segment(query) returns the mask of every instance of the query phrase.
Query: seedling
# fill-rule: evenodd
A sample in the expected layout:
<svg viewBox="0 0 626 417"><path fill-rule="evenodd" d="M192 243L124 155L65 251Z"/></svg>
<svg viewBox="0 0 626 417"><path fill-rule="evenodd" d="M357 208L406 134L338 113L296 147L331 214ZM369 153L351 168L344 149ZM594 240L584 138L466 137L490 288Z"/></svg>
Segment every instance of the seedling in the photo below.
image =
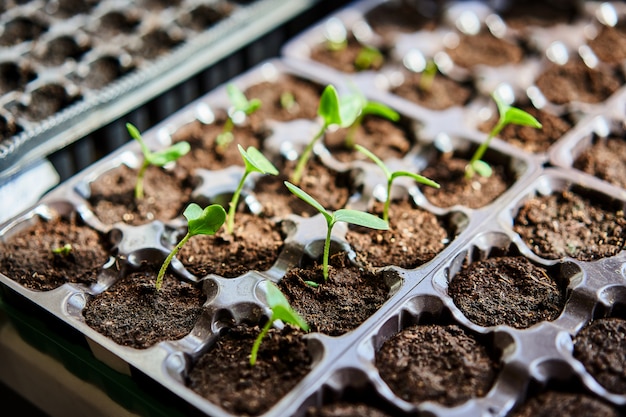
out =
<svg viewBox="0 0 626 417"><path fill-rule="evenodd" d="M346 135L345 142L346 147L350 148L354 148L354 136L359 126L361 126L364 117L368 115L375 115L397 123L400 117L399 114L387 106L381 103L367 100L359 91L353 93L341 98L339 102L342 127L347 127L348 130Z"/></svg>
<svg viewBox="0 0 626 417"><path fill-rule="evenodd" d="M288 301L281 291L274 284L268 281L267 286L267 302L272 312L271 317L264 326L254 342L251 352L250 361L251 366L255 365L259 348L263 339L267 334L272 324L277 320L294 325L306 332L310 329L305 320L294 310L290 306Z"/></svg>
<svg viewBox="0 0 626 417"><path fill-rule="evenodd" d="M534 117L521 109L506 104L495 92L492 97L496 103L499 115L499 119L497 123L490 132L486 140L478 148L467 165L465 171L465 175L466 179L471 179L475 172L484 177L490 177L492 173L492 168L485 162L481 160L489 146L491 140L501 132L501 130L509 124L514 124L524 126L528 126L536 128L542 128L542 124Z"/></svg>
<svg viewBox="0 0 626 417"><path fill-rule="evenodd" d="M383 62L384 58L382 53L376 47L364 45L359 51L355 59L354 64L355 68L360 71L366 70L377 67L381 66Z"/></svg>
<svg viewBox="0 0 626 417"><path fill-rule="evenodd" d="M228 146L234 139L232 131L236 122L241 120L253 113L262 105L259 99L248 100L243 92L234 84L228 84L226 87L228 97L231 103L231 106L228 111L228 116L225 122L221 133L217 136L216 140L218 152L223 153Z"/></svg>
<svg viewBox="0 0 626 417"><path fill-rule="evenodd" d="M419 89L425 92L430 92L433 83L438 70L438 67L433 59L429 59L426 63L421 75L419 83Z"/></svg>
<svg viewBox="0 0 626 417"><path fill-rule="evenodd" d="M289 112L290 112L294 109L297 104L294 94L289 91L284 91L280 96L280 103L281 107Z"/></svg>
<svg viewBox="0 0 626 417"><path fill-rule="evenodd" d="M210 205L203 209L197 203L190 203L183 213L188 223L188 230L186 234L174 248L166 258L159 271L156 282L156 286L157 292L161 288L164 275L173 258L180 250L183 246L192 236L201 235L213 235L219 230L224 223L226 218L226 213L223 207L217 204Z"/></svg>
<svg viewBox="0 0 626 417"><path fill-rule="evenodd" d="M161 167L178 159L189 152L190 148L189 143L184 141L178 142L168 148L155 152L151 152L143 140L139 131L132 123L126 123L126 127L131 137L139 142L144 158L143 162L138 172L135 188L135 199L141 199L144 197L143 182L146 169L151 165Z"/></svg>
<svg viewBox="0 0 626 417"><path fill-rule="evenodd" d="M69 256L71 253L73 249L71 244L67 242L64 246L53 248L51 250L53 254L58 255L65 257Z"/></svg>
<svg viewBox="0 0 626 417"><path fill-rule="evenodd" d="M344 222L379 230L388 230L389 226L387 221L368 213L356 210L346 209L340 209L330 213L318 202L314 198L298 187L286 181L284 183L291 192L298 197L319 211L325 219L327 223L327 231L324 248L323 257L323 275L325 282L328 278L328 267L332 229L337 222Z"/></svg>
<svg viewBox="0 0 626 417"><path fill-rule="evenodd" d="M239 152L241 154L245 164L245 171L239 183L237 188L232 197L227 218L227 232L232 235L234 228L234 219L240 195L247 177L253 172L258 172L262 174L278 175L278 171L274 165L258 150L255 147L251 146L245 151L241 145L238 145Z"/></svg>
<svg viewBox="0 0 626 417"><path fill-rule="evenodd" d="M361 145L355 145L356 149L368 157L382 169L386 177L387 181L386 198L383 211L383 220L388 221L389 217L389 210L391 198L391 189L394 178L395 179L402 176L409 177L422 184L430 186L439 189L440 185L434 181L431 180L426 177L407 171L397 171L391 172L382 160Z"/></svg>

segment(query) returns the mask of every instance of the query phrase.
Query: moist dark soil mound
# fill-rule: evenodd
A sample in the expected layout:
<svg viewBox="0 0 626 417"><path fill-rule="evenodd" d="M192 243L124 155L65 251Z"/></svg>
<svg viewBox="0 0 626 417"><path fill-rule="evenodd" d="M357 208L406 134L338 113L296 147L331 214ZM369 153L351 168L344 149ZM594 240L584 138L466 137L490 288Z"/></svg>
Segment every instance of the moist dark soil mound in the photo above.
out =
<svg viewBox="0 0 626 417"><path fill-rule="evenodd" d="M588 44L599 59L604 62L614 64L618 64L622 62L626 59L626 24L622 19L615 27L601 26L599 33L595 38L588 41Z"/></svg>
<svg viewBox="0 0 626 417"><path fill-rule="evenodd" d="M480 208L492 202L499 196L506 191L514 181L506 175L502 166L492 166L493 174L489 177L483 177L476 174L469 181L465 177L465 168L469 160L442 155L435 163L426 167L420 174L429 178L440 184L439 189L420 185L420 190L432 204L441 207L450 207L458 204L471 208Z"/></svg>
<svg viewBox="0 0 626 417"><path fill-rule="evenodd" d="M341 402L329 404L316 409L311 407L307 412L306 417L391 417L390 415L370 406L363 404L357 404Z"/></svg>
<svg viewBox="0 0 626 417"><path fill-rule="evenodd" d="M557 415L561 417L617 417L621 414L616 409L598 399L585 394L575 393L567 393L552 391L548 391L530 399L510 415L510 417L552 417Z"/></svg>
<svg viewBox="0 0 626 417"><path fill-rule="evenodd" d="M70 96L62 85L58 84L47 84L33 91L31 94L30 102L21 110L28 119L35 121L44 119L54 114L78 101L81 97L74 97Z"/></svg>
<svg viewBox="0 0 626 417"><path fill-rule="evenodd" d="M175 46L180 44L184 40L175 38L163 30L155 30L146 34L142 38L141 47L133 51L137 55L150 60L154 59L172 50Z"/></svg>
<svg viewBox="0 0 626 417"><path fill-rule="evenodd" d="M375 62L368 68L360 68L355 62L359 54L365 46L358 41L350 34L347 40L347 45L341 49L335 49L329 48L327 44L323 43L313 48L310 57L314 60L345 73L355 73L364 70L378 70L382 67L386 60L386 52L382 50L380 51L383 55L383 59Z"/></svg>
<svg viewBox="0 0 626 417"><path fill-rule="evenodd" d="M550 277L544 268L535 265L522 256L510 256L490 259L474 262L462 269L449 283L448 292L455 304L470 321L482 326L508 325L517 328L526 328L542 321L550 321L556 319L564 308L565 300L565 289L560 287L554 278Z"/></svg>
<svg viewBox="0 0 626 417"><path fill-rule="evenodd" d="M475 35L460 35L460 40L458 46L452 49L445 49L452 60L458 65L465 68L470 68L479 65L483 65L496 67L508 64L516 64L520 62L524 56L524 51L520 46L494 36L489 32L482 31Z"/></svg>
<svg viewBox="0 0 626 417"><path fill-rule="evenodd" d="M408 402L416 404L426 401L433 401L446 406L458 405L472 398L485 396L493 384L499 367L489 356L484 346L480 345L477 340L455 325L418 325L404 329L385 342L376 354L376 365L381 377L398 396Z"/></svg>
<svg viewBox="0 0 626 417"><path fill-rule="evenodd" d="M346 235L346 239L356 253L358 262L369 267L381 267L393 265L408 269L415 268L431 260L444 249L454 232L448 231L445 222L433 214L423 209L413 207L411 203L406 201L393 201L389 210L389 230L383 231L366 228L350 228ZM372 212L381 217L382 209L380 204Z"/></svg>
<svg viewBox="0 0 626 417"><path fill-rule="evenodd" d="M272 328L261 343L256 364L251 367L249 360L253 343L260 331L259 326L251 327L241 325L233 328L220 335L215 343L194 365L189 374L187 384L191 389L227 411L239 415L259 415L268 410L304 378L310 370L312 360L308 352L302 332L286 325L282 331Z"/></svg>
<svg viewBox="0 0 626 417"><path fill-rule="evenodd" d="M147 348L161 341L181 339L191 331L201 313L206 296L202 292L200 285L184 282L169 274L165 275L161 289L157 292L155 285L157 274L157 268L147 269L132 273L118 281L106 291L89 299L83 313L87 325L121 345L141 349Z"/></svg>
<svg viewBox="0 0 626 417"><path fill-rule="evenodd" d="M105 224L113 224L117 222L122 222L134 225L144 224L153 220L167 221L181 215L190 199L192 189L191 185L159 167L151 166L146 170L144 180L144 198L139 200L135 198L134 192L137 176L137 170L132 169L125 165L120 166L106 172L90 183L90 195L88 200L92 209L99 220Z"/></svg>
<svg viewBox="0 0 626 417"><path fill-rule="evenodd" d="M417 104L433 110L444 110L454 106L462 106L468 103L475 93L471 83L461 83L451 79L441 74L436 74L432 81L422 81L423 74L408 71L404 71L404 82L396 87L392 88L391 92L407 99Z"/></svg>
<svg viewBox="0 0 626 417"><path fill-rule="evenodd" d="M81 81L85 87L93 89L99 89L104 87L132 70L132 68L123 68L117 57L111 56L103 56L90 63L89 67L89 71L85 77Z"/></svg>
<svg viewBox="0 0 626 417"><path fill-rule="evenodd" d="M15 63L11 62L5 62L0 65L0 93L6 93L12 91L12 90L23 89L26 84L36 78L36 73L28 66L19 66Z"/></svg>
<svg viewBox="0 0 626 417"><path fill-rule="evenodd" d="M558 259L569 256L582 261L591 261L616 255L623 249L626 242L626 221L623 211L609 207L570 191L564 191L546 196L538 196L526 201L517 214L514 221L514 231L519 234L528 247L539 256L548 259Z"/></svg>
<svg viewBox="0 0 626 417"><path fill-rule="evenodd" d="M6 243L0 245L0 272L29 289L39 291L47 291L58 287L67 282L79 283L89 285L96 282L97 274L109 259L108 244L99 233L85 225L73 215L68 219L58 217L48 221L39 221L24 231L17 233L8 239ZM72 248L68 255L54 254L51 250L61 248L69 243Z"/></svg>
<svg viewBox="0 0 626 417"><path fill-rule="evenodd" d="M68 36L61 36L49 41L48 42L44 52L40 58L45 64L55 66L63 64L67 60L72 59L77 61L87 51L86 47L78 45L72 37Z"/></svg>
<svg viewBox="0 0 626 417"><path fill-rule="evenodd" d="M429 10L437 5L428 5L428 10L418 10L419 5L403 1L401 2L385 2L371 9L365 14L365 18L375 32L380 35L387 38L399 33L410 33L422 30L431 30L435 29L438 22L435 16L437 10ZM426 16L424 12L429 13L432 17Z"/></svg>
<svg viewBox="0 0 626 417"><path fill-rule="evenodd" d="M329 264L329 278L325 283L322 273L322 265L317 263L304 267L297 267L289 270L279 283L279 287L288 299L290 304L305 320L309 324L311 331L323 333L332 336L339 336L356 328L379 309L387 299L389 290L381 273L374 273L355 266L350 263L346 254L342 252L331 256ZM320 284L317 289L309 285L304 281L312 281Z"/></svg>
<svg viewBox="0 0 626 417"><path fill-rule="evenodd" d="M130 13L121 10L119 11L114 10L107 13L99 19L98 32L113 35L121 33L131 33L139 25L139 18Z"/></svg>
<svg viewBox="0 0 626 417"><path fill-rule="evenodd" d="M0 46L11 46L19 44L19 43L36 39L44 32L48 29L47 24L31 17L23 16L19 16L4 24L4 30L0 36Z"/></svg>
<svg viewBox="0 0 626 417"><path fill-rule="evenodd" d="M196 7L187 14L182 16L179 23L184 27L190 28L196 31L203 31L211 27L229 16L234 11L234 6L226 1L222 1L214 4L201 4Z"/></svg>
<svg viewBox="0 0 626 417"><path fill-rule="evenodd" d="M235 217L235 227L233 235L228 234L223 226L216 234L211 236L203 235L194 236L182 247L177 256L189 272L200 278L211 273L226 277L235 277L251 270L264 271L270 269L277 260L283 245L283 239L278 230L278 225L267 219L248 213L237 213Z"/></svg>
<svg viewBox="0 0 626 417"><path fill-rule="evenodd" d="M574 338L574 357L582 363L587 371L604 387L610 392L622 395L626 393L626 359L624 355L626 348L626 321L620 318L607 318L593 321L579 332Z"/></svg>
<svg viewBox="0 0 626 417"><path fill-rule="evenodd" d="M592 145L581 152L574 162L573 166L578 169L602 179L603 180L620 187L626 188L626 142L623 137L615 136L610 136L606 138L594 138Z"/></svg>
<svg viewBox="0 0 626 417"><path fill-rule="evenodd" d="M565 24L569 23L580 14L577 3L565 2L546 2L542 0L528 0L523 2L513 2L507 3L507 8L499 13L508 26L515 29L525 29L532 26L545 27L550 27L559 24Z"/></svg>

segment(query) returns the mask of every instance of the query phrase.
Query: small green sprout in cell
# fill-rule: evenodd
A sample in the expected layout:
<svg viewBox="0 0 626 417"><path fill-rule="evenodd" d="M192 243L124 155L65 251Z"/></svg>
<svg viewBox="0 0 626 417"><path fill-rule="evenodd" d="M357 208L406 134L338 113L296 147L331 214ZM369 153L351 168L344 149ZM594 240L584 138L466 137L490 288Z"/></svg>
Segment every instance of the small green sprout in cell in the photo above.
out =
<svg viewBox="0 0 626 417"><path fill-rule="evenodd" d="M364 45L359 51L354 61L355 68L359 71L368 70L373 68L377 68L381 66L384 60L383 55L378 48L371 46Z"/></svg>
<svg viewBox="0 0 626 417"><path fill-rule="evenodd" d="M248 100L243 92L235 85L231 83L226 86L227 93L231 106L228 111L228 117L224 124L222 131L216 138L217 148L218 152L223 153L228 146L234 139L232 131L236 122L250 115L260 108L262 102L258 99Z"/></svg>
<svg viewBox="0 0 626 417"><path fill-rule="evenodd" d="M429 59L426 63L421 75L418 88L422 91L426 92L430 92L433 83L435 78L438 71L438 67L433 59Z"/></svg>
<svg viewBox="0 0 626 417"><path fill-rule="evenodd" d="M73 249L72 245L70 243L66 243L64 246L53 248L51 250L53 254L58 255L65 257L69 256L72 253Z"/></svg>
<svg viewBox="0 0 626 417"><path fill-rule="evenodd" d="M267 286L267 302L272 312L271 317L264 326L254 342L251 352L250 359L250 365L254 366L256 362L258 351L261 343L263 339L267 334L272 324L277 320L294 325L306 332L310 329L305 320L294 310L290 306L288 301L281 291L274 284L268 281Z"/></svg>
<svg viewBox="0 0 626 417"><path fill-rule="evenodd" d="M389 219L389 210L391 198L391 192L392 182L397 178L403 176L413 178L416 182L436 188L440 188L439 184L423 176L407 171L399 171L391 172L382 160L361 145L355 145L356 149L368 157L382 169L386 177L387 181L386 198L383 211L383 220L388 221Z"/></svg>
<svg viewBox="0 0 626 417"><path fill-rule="evenodd" d="M318 202L314 198L298 187L286 181L285 182L286 187L295 195L319 211L324 217L327 223L327 231L324 248L323 257L323 275L325 282L328 278L328 268L332 229L337 222L344 222L379 230L388 230L389 227L388 222L372 214L356 210L346 209L340 209L330 213Z"/></svg>
<svg viewBox="0 0 626 417"><path fill-rule="evenodd" d="M397 122L400 118L399 114L387 106L381 103L367 100L359 91L355 92L340 98L339 102L342 127L346 127L348 130L345 139L345 146L350 149L355 147L354 137L358 128L360 127L365 116L370 115L378 116L384 118L393 122Z"/></svg>
<svg viewBox="0 0 626 417"><path fill-rule="evenodd" d="M294 94L289 91L284 91L280 96L280 103L281 107L289 112L292 112L296 107L298 105L295 98Z"/></svg>
<svg viewBox="0 0 626 417"><path fill-rule="evenodd" d="M255 147L251 146L245 151L241 145L238 145L238 149L241 154L245 164L245 171L239 183L237 188L232 197L227 218L227 224L226 228L228 233L232 234L234 230L234 219L240 195L247 177L253 172L258 172L262 174L278 175L278 171L274 165L258 150Z"/></svg>
<svg viewBox="0 0 626 417"><path fill-rule="evenodd" d="M481 160L489 146L492 139L500 133L503 128L510 124L525 126L529 126L535 128L542 128L542 124L534 117L521 109L506 104L495 92L492 97L496 103L499 115L499 119L496 125L490 132L486 140L481 144L472 157L466 167L465 174L466 179L471 179L475 173L485 177L491 176L492 172L492 168L485 162Z"/></svg>
<svg viewBox="0 0 626 417"><path fill-rule="evenodd" d="M131 137L139 142L144 158L143 162L138 172L135 188L135 199L142 199L144 196L143 185L143 181L146 169L151 165L161 167L178 159L189 152L190 146L188 142L182 141L175 144L165 149L155 152L151 152L143 140L139 131L132 123L126 123L126 127Z"/></svg>
<svg viewBox="0 0 626 417"><path fill-rule="evenodd" d="M164 275L173 258L180 250L183 246L192 236L201 235L213 235L219 230L226 220L226 213L223 207L217 204L210 205L203 209L197 203L190 203L183 213L188 223L188 230L186 234L174 248L166 258L159 271L156 282L156 287L157 291L161 289Z"/></svg>

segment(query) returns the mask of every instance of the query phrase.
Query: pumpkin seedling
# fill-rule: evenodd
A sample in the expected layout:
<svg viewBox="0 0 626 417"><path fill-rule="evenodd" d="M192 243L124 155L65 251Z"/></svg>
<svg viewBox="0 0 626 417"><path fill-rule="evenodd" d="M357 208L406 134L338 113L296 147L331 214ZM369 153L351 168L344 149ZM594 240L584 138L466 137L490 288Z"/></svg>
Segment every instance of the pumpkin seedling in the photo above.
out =
<svg viewBox="0 0 626 417"><path fill-rule="evenodd" d="M475 152L465 169L465 175L466 179L471 179L475 172L484 177L490 177L492 173L492 168L485 162L481 160L489 145L492 139L500 133L503 128L510 124L525 126L529 126L535 128L542 128L542 124L534 117L521 109L511 106L504 102L495 92L492 97L496 103L499 115L499 119L497 123L491 131L486 139Z"/></svg>
<svg viewBox="0 0 626 417"><path fill-rule="evenodd" d="M232 131L236 123L241 123L248 116L256 111L261 105L261 101L257 99L248 100L244 93L235 85L231 83L226 86L227 95L231 104L230 108L228 110L228 115L223 127L222 132L216 137L217 148L218 152L223 153L228 146L234 139Z"/></svg>
<svg viewBox="0 0 626 417"><path fill-rule="evenodd" d="M141 199L144 197L143 182L146 169L151 165L161 167L178 159L189 152L190 148L189 143L184 141L178 142L168 148L155 152L151 152L143 140L140 132L132 123L126 123L126 127L131 137L139 142L144 159L138 173L135 188L135 199Z"/></svg>
<svg viewBox="0 0 626 417"><path fill-rule="evenodd" d="M174 248L166 258L159 271L156 282L156 286L157 292L161 288L164 275L173 258L180 250L183 246L192 236L201 235L213 235L219 230L224 223L226 218L226 213L223 207L217 204L210 205L203 209L197 203L190 203L184 211L183 214L188 223L188 230L186 234Z"/></svg>
<svg viewBox="0 0 626 417"><path fill-rule="evenodd" d="M67 242L64 246L52 248L51 250L53 254L63 256L61 257L66 257L70 255L73 249L71 244Z"/></svg>
<svg viewBox="0 0 626 417"><path fill-rule="evenodd" d="M310 195L298 187L286 181L284 183L291 192L298 197L319 211L323 216L327 223L327 232L325 240L323 255L323 275L325 282L328 278L328 266L330 251L332 229L337 222L344 222L379 230L388 230L389 227L388 222L372 214L356 210L346 209L340 209L333 212L328 211Z"/></svg>
<svg viewBox="0 0 626 417"><path fill-rule="evenodd" d="M298 327L304 331L308 331L309 327L305 320L294 310L290 306L288 301L279 289L272 282L267 282L267 302L272 313L270 317L255 340L251 351L250 360L250 365L253 366L255 365L259 348L263 339L267 334L271 326L276 320L280 320Z"/></svg>
<svg viewBox="0 0 626 417"><path fill-rule="evenodd" d="M391 189L394 179L404 176L405 177L409 177L422 184L436 188L440 188L440 185L434 181L424 176L407 171L397 171L391 172L382 160L381 160L369 150L360 145L355 145L356 149L368 157L382 169L387 179L386 198L383 211L383 220L388 221L389 217L389 210L391 198Z"/></svg>
<svg viewBox="0 0 626 417"><path fill-rule="evenodd" d="M258 172L262 174L278 175L278 171L274 165L258 150L255 147L251 146L245 151L242 146L238 144L238 148L245 164L245 171L232 197L227 218L227 224L226 228L228 233L232 234L234 230L234 219L240 195L247 177L253 172Z"/></svg>
<svg viewBox="0 0 626 417"><path fill-rule="evenodd" d="M339 102L342 127L347 127L348 131L346 135L345 142L346 147L350 148L354 148L354 137L358 128L362 123L365 116L370 115L378 116L384 118L393 122L397 122L400 118L399 114L387 106L381 103L367 100L358 90L347 96L340 98Z"/></svg>

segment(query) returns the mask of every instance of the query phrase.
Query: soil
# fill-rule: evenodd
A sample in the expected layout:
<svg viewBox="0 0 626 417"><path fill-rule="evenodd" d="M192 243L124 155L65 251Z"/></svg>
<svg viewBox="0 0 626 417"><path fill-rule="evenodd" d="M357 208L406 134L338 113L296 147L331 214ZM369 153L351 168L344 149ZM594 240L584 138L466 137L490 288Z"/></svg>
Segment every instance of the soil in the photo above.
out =
<svg viewBox="0 0 626 417"><path fill-rule="evenodd" d="M88 74L81 80L81 84L90 89L98 89L102 88L129 72L133 68L122 68L122 67L117 57L111 56L103 56L90 63Z"/></svg>
<svg viewBox="0 0 626 417"><path fill-rule="evenodd" d="M82 13L86 13L90 11L98 2L97 0L57 0L57 8L56 12L65 17L70 17Z"/></svg>
<svg viewBox="0 0 626 417"><path fill-rule="evenodd" d="M461 83L451 79L439 73L437 73L428 87L421 86L422 73L417 73L409 71L404 71L404 82L398 86L391 89L391 92L415 103L433 110L444 110L454 106L462 106L468 103L475 94L474 88L471 83Z"/></svg>
<svg viewBox="0 0 626 417"><path fill-rule="evenodd" d="M12 46L26 41L30 41L38 38L43 32L47 31L48 27L46 23L40 21L32 17L23 16L19 16L4 24L4 30L0 36L0 46Z"/></svg>
<svg viewBox="0 0 626 417"><path fill-rule="evenodd" d="M228 234L223 226L216 234L211 236L203 235L194 236L182 247L177 256L189 272L198 277L203 277L209 274L214 274L230 278L239 276L251 270L264 271L270 269L278 258L283 246L283 238L278 230L278 225L271 221L249 213L237 213L235 217L235 227L233 235Z"/></svg>
<svg viewBox="0 0 626 417"><path fill-rule="evenodd" d="M439 19L435 15L436 10L419 10L419 6L408 1L403 1L399 2L386 2L374 7L365 14L365 19L375 32L385 38L390 39L395 35L399 33L410 33L422 30L432 30L436 28ZM422 12L430 12L431 16L427 16ZM436 8L436 4L431 7ZM423 3L420 7L424 8Z"/></svg>
<svg viewBox="0 0 626 417"><path fill-rule="evenodd" d="M27 83L35 79L37 75L29 66L20 66L12 62L5 62L0 65L0 93L4 94L16 90L22 90Z"/></svg>
<svg viewBox="0 0 626 417"><path fill-rule="evenodd" d="M585 394L577 393L566 393L554 391L548 391L537 396L533 397L508 416L511 417L551 417L557 415L561 417L617 417L621 414L616 409L598 399Z"/></svg>
<svg viewBox="0 0 626 417"><path fill-rule="evenodd" d="M507 26L516 29L525 29L532 26L545 27L554 26L558 24L566 24L573 21L580 14L576 3L566 2L546 2L542 0L528 0L523 2L513 2L507 3L508 7L500 13Z"/></svg>
<svg viewBox="0 0 626 417"><path fill-rule="evenodd" d="M204 31L230 15L234 9L233 5L224 0L215 4L200 4L180 19L180 24L185 27L198 31Z"/></svg>
<svg viewBox="0 0 626 417"><path fill-rule="evenodd" d="M460 35L459 45L454 48L446 48L446 51L452 60L458 65L465 68L471 68L478 65L484 65L494 67L502 66L508 64L516 64L520 62L524 56L524 49L520 46L494 36L489 32L483 31L475 35Z"/></svg>
<svg viewBox="0 0 626 417"><path fill-rule="evenodd" d="M8 120L1 116L0 117L0 141L6 138L11 137L21 132L24 129L12 120Z"/></svg>
<svg viewBox="0 0 626 417"><path fill-rule="evenodd" d="M598 35L593 39L589 40L588 44L599 59L604 62L612 64L618 64L622 62L626 59L626 24L622 19L615 27L611 27L602 25Z"/></svg>
<svg viewBox="0 0 626 417"><path fill-rule="evenodd" d="M474 209L481 208L490 203L507 190L514 180L508 176L502 166L492 166L493 174L489 177L483 177L477 174L470 180L465 179L465 168L469 160L455 157L445 154L441 154L436 162L426 167L420 174L440 184L440 189L420 185L420 190L431 203L440 207L451 207L455 205L462 205Z"/></svg>
<svg viewBox="0 0 626 417"><path fill-rule="evenodd" d="M417 404L427 401L431 401L447 406L459 405L472 398L485 396L495 381L499 367L495 361L491 359L485 347L456 325L417 325L404 329L385 342L376 354L376 365L382 378L397 396L410 403Z"/></svg>
<svg viewBox="0 0 626 417"><path fill-rule="evenodd" d="M565 305L565 288L549 275L545 269L531 263L527 258L520 256L508 256L473 262L465 267L452 278L449 284L448 292L455 304L469 320L481 326L487 327L499 325L507 325L517 328L527 328L541 321L552 321L558 317Z"/></svg>
<svg viewBox="0 0 626 417"><path fill-rule="evenodd" d="M59 84L48 84L34 90L31 94L29 103L21 110L26 117L31 120L36 121L44 119L54 114L80 100L81 96L71 97L63 86Z"/></svg>
<svg viewBox="0 0 626 417"><path fill-rule="evenodd" d="M357 254L356 261L370 268L381 267L393 265L407 269L415 268L431 260L444 249L454 233L448 230L444 221L433 214L421 208L415 208L408 200L395 201L390 205L389 222L390 229L386 231L375 230L361 227L349 229L345 238ZM382 217L382 204L377 204L372 213Z"/></svg>
<svg viewBox="0 0 626 417"><path fill-rule="evenodd" d="M583 150L574 162L573 166L576 168L622 188L626 188L626 142L623 137L613 135L605 138L595 137L591 146Z"/></svg>
<svg viewBox="0 0 626 417"><path fill-rule="evenodd" d="M582 59L573 59L562 65L552 64L548 66L546 70L538 76L535 83L549 102L556 104L570 104L571 102L598 103L603 101L616 91L623 83L623 77L618 74L616 69L606 68L601 67L593 69L585 65Z"/></svg>
<svg viewBox="0 0 626 417"><path fill-rule="evenodd" d="M0 272L27 288L37 291L47 291L58 287L68 282L90 285L96 282L98 273L109 259L109 246L104 237L78 220L75 214L68 219L57 217L49 221L39 221L24 231L17 233L8 239L5 243L0 245ZM52 253L52 249L60 248L69 243L73 247L69 255L56 254Z"/></svg>
<svg viewBox="0 0 626 417"><path fill-rule="evenodd" d="M626 349L626 321L620 318L607 318L593 321L579 332L574 338L574 357L582 363L587 371L595 378L597 382L610 392L621 395L626 394L626 359L623 354Z"/></svg>
<svg viewBox="0 0 626 417"><path fill-rule="evenodd" d="M189 372L187 386L213 403L231 413L239 415L259 415L268 410L302 380L310 370L312 361L306 346L302 331L294 329L288 325L281 331L272 327L261 343L255 366L250 366L249 359L252 345L260 331L258 326L251 327L244 325L239 325L220 335L214 345L200 357Z"/></svg>
<svg viewBox="0 0 626 417"><path fill-rule="evenodd" d="M86 324L100 333L121 345L139 349L145 349L161 341L179 339L190 333L202 311L202 305L207 300L199 285L181 281L169 273L165 275L161 289L157 292L155 285L158 267L147 267L143 270L134 272L116 282L113 286L104 292L88 299L87 304L83 311Z"/></svg>
<svg viewBox="0 0 626 417"><path fill-rule="evenodd" d="M177 45L182 43L184 39L177 39L171 36L165 30L155 30L142 36L141 47L132 51L132 54L151 60L155 59L160 56L172 50Z"/></svg>
<svg viewBox="0 0 626 417"><path fill-rule="evenodd" d="M316 46L312 49L310 57L314 60L345 73L356 73L365 69L359 67L354 63L361 50L368 45L364 45L359 42L350 34L347 40L347 45L342 49L331 49L324 43ZM388 59L388 53L383 49L378 48L383 55L383 59L372 64L367 70L379 70Z"/></svg>
<svg viewBox="0 0 626 417"><path fill-rule="evenodd" d="M391 417L390 415L365 404L357 404L341 402L325 405L319 408L311 408L307 410L306 417Z"/></svg>
<svg viewBox="0 0 626 417"><path fill-rule="evenodd" d="M61 65L70 59L73 60L78 61L80 58L88 49L87 47L78 45L72 37L68 36L60 36L47 42L46 48L40 58L45 65L56 66Z"/></svg>
<svg viewBox="0 0 626 417"><path fill-rule="evenodd" d="M88 199L91 208L100 221L107 225L122 222L132 225L141 225L153 220L167 221L183 214L186 204L190 202L192 187L185 179L178 179L174 174L156 166L147 167L144 178L144 198L140 200L135 199L134 191L137 178L137 170L132 169L125 165L120 166L104 173L90 183L90 195Z"/></svg>
<svg viewBox="0 0 626 417"><path fill-rule="evenodd" d="M586 197L568 190L544 196L537 196L526 201L515 217L514 230L535 254L546 259L560 259L564 257L570 257L583 261L590 261L613 256L623 250L626 240L626 221L623 210L613 208L598 198Z"/></svg>
<svg viewBox="0 0 626 417"><path fill-rule="evenodd" d="M135 16L131 13L113 10L107 13L100 18L98 29L98 33L104 33L109 35L109 36L121 33L132 33L139 24L138 16Z"/></svg>
<svg viewBox="0 0 626 417"><path fill-rule="evenodd" d="M536 153L545 152L559 139L573 127L573 124L566 115L560 116L536 108L528 105L523 105L518 107L520 108L533 116L542 124L542 128L539 129L528 126L523 126L511 124L507 125L500 133L497 137L515 146L529 152ZM496 126L498 115L493 115L495 116L478 126L479 130L488 133Z"/></svg>
<svg viewBox="0 0 626 417"><path fill-rule="evenodd" d="M298 312L310 326L311 331L323 333L332 336L339 336L356 328L379 309L388 298L389 290L381 273L375 273L351 264L345 251L331 255L329 263L329 279L324 283L321 263L315 262L290 269L279 283L279 287L287 298L292 308ZM319 287L315 288L305 283L306 280L318 283Z"/></svg>

